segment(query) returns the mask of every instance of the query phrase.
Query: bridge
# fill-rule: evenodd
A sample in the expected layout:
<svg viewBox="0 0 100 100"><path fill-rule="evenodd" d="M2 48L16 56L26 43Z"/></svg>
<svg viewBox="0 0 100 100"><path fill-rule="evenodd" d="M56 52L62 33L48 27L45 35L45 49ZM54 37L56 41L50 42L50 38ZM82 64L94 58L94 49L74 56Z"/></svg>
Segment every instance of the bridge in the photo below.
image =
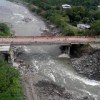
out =
<svg viewBox="0 0 100 100"><path fill-rule="evenodd" d="M68 48L67 49L64 54L62 54L58 57L65 57L70 58L70 46L73 44L90 44L91 46L92 47L98 49L100 49L100 37L93 37L77 36L16 36L12 37L0 37L0 44L1 46L10 45L52 45L56 44L59 45L57 44L63 45L67 45Z"/></svg>
<svg viewBox="0 0 100 100"><path fill-rule="evenodd" d="M16 36L12 37L0 37L0 43L1 45L4 44L19 45L34 45L49 44L83 44L96 43L100 43L100 37L92 37L78 36Z"/></svg>

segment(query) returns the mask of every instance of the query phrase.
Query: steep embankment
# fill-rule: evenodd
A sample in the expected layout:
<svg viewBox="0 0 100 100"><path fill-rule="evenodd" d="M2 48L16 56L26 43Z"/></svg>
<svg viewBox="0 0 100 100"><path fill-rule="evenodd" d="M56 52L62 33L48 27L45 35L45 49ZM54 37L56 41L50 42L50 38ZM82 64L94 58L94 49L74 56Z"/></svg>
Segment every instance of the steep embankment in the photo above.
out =
<svg viewBox="0 0 100 100"><path fill-rule="evenodd" d="M79 58L72 59L72 64L75 69L78 73L83 75L87 77L89 77L87 78L94 80L92 79L96 80L100 80L100 51L95 51L94 53L83 56Z"/></svg>

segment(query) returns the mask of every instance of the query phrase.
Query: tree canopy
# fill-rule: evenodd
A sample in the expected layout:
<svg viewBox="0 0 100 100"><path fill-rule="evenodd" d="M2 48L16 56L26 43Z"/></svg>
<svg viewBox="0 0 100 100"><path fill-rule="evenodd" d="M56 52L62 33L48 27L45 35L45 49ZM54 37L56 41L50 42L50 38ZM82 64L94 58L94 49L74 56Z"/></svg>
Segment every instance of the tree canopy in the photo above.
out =
<svg viewBox="0 0 100 100"><path fill-rule="evenodd" d="M4 23L0 23L0 36L6 36L10 35L10 28Z"/></svg>
<svg viewBox="0 0 100 100"><path fill-rule="evenodd" d="M93 32L93 34L95 34L94 31L96 31L93 26L88 30L87 29L85 30L81 30L77 29L77 25L78 23L82 23L91 25L92 24L96 21L100 20L100 8L97 6L100 5L100 0L23 0L29 2L30 5L34 5L39 7L40 9L33 10L36 8L32 8L31 10L36 12L42 15L42 16L56 24L60 28L62 33L64 33L64 35L91 35L89 34L85 34L83 33L88 33ZM71 5L71 9L62 9L62 4L67 4ZM98 34L99 36L100 34L100 33ZM86 32L89 31L91 32Z"/></svg>
<svg viewBox="0 0 100 100"><path fill-rule="evenodd" d="M97 34L95 35L100 35L100 20L97 20L93 22L91 28L92 26L92 33Z"/></svg>
<svg viewBox="0 0 100 100"><path fill-rule="evenodd" d="M2 60L0 60L0 100L21 100L22 98L22 92L20 84L18 71L13 67L12 67Z"/></svg>

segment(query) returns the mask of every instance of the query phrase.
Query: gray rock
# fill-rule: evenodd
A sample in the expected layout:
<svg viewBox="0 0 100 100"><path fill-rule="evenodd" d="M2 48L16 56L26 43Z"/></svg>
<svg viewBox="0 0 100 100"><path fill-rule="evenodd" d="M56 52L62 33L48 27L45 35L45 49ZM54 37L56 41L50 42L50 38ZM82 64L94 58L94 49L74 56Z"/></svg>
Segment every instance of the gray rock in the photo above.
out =
<svg viewBox="0 0 100 100"><path fill-rule="evenodd" d="M98 51L94 52L94 53L90 55L86 55L79 58L76 58L71 60L72 62L72 64L76 71L81 74L89 78L89 79L100 80L100 51Z"/></svg>

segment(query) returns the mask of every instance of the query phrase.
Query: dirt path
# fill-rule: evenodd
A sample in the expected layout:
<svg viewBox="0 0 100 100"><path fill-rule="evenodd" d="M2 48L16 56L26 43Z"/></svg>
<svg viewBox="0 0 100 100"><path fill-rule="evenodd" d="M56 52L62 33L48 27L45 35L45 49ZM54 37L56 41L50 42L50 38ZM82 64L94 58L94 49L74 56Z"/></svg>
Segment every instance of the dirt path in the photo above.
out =
<svg viewBox="0 0 100 100"><path fill-rule="evenodd" d="M29 75L23 75L22 78L23 83L22 84L24 88L25 92L25 94L26 98L24 99L29 100L39 100L35 92L35 91L33 83L33 78L31 74Z"/></svg>

